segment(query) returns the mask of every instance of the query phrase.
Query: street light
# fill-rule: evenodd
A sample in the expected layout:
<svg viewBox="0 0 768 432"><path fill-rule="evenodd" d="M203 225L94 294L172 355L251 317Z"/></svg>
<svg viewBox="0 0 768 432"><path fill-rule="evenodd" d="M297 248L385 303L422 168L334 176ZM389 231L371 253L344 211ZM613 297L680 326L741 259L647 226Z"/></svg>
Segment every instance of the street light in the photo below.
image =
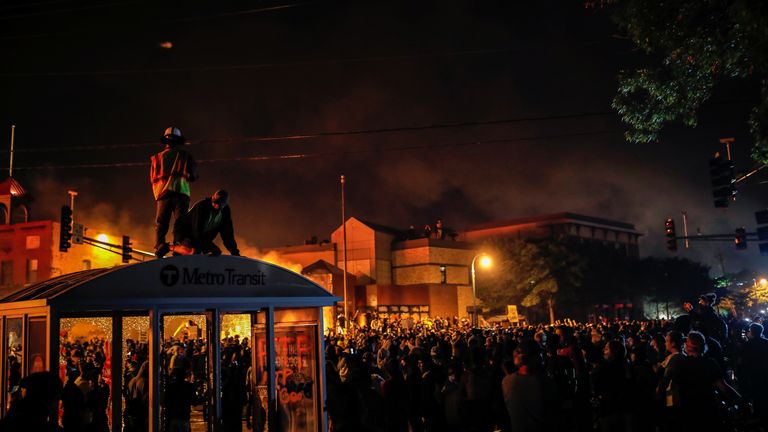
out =
<svg viewBox="0 0 768 432"><path fill-rule="evenodd" d="M484 268L488 268L492 265L492 261L489 255L482 253L474 257L471 263L471 279L473 295L473 324L475 327L478 323L477 304L476 290L475 273L475 263L478 258L480 258L480 266Z"/></svg>

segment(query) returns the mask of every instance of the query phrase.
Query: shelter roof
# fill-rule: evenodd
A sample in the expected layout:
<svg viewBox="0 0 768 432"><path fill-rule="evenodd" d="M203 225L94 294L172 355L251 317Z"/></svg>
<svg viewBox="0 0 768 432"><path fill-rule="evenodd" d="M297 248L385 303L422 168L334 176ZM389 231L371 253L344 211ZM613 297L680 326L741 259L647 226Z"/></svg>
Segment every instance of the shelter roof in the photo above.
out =
<svg viewBox="0 0 768 432"><path fill-rule="evenodd" d="M217 298L234 300L240 298L256 299L261 298L299 298L330 304L336 299L323 288L304 276L273 264L249 258L228 256L211 257L200 255L174 257L134 264L102 269L87 270L62 276L32 285L15 292L2 299L0 303L45 299L49 303L63 302L70 304L115 304L142 301L148 305L159 299L168 300Z"/></svg>

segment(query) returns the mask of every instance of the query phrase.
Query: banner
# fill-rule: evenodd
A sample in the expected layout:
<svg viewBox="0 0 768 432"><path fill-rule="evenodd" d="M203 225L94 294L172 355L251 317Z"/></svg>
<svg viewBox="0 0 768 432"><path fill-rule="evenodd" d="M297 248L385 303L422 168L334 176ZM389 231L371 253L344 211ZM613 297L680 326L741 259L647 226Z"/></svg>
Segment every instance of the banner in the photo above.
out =
<svg viewBox="0 0 768 432"><path fill-rule="evenodd" d="M517 307L516 305L507 305L507 309L508 313L507 313L510 323L516 324L519 323L519 317Z"/></svg>

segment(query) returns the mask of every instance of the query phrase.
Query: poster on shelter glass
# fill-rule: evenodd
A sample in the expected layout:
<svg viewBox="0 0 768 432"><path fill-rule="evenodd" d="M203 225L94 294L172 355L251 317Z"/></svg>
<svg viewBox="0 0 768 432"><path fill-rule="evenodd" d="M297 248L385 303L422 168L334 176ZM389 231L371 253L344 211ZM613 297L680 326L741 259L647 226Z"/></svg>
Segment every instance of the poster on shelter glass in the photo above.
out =
<svg viewBox="0 0 768 432"><path fill-rule="evenodd" d="M296 326L276 326L275 331L275 378L277 397L277 430L284 432L315 431L318 427L318 412L316 338L316 325L298 325ZM267 385L267 372L268 368L266 342L263 333L256 335L257 364L257 386L264 390Z"/></svg>

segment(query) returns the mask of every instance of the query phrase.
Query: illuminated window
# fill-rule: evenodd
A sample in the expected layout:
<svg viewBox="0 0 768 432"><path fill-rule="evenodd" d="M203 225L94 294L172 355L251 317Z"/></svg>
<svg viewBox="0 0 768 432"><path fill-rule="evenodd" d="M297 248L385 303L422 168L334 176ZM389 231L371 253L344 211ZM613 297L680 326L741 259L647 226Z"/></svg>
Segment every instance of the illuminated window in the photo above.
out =
<svg viewBox="0 0 768 432"><path fill-rule="evenodd" d="M29 284L33 283L37 281L38 271L38 259L27 259L27 264L26 283Z"/></svg>
<svg viewBox="0 0 768 432"><path fill-rule="evenodd" d="M30 236L26 236L26 249L38 249L40 246L40 236L34 235L28 235Z"/></svg>

